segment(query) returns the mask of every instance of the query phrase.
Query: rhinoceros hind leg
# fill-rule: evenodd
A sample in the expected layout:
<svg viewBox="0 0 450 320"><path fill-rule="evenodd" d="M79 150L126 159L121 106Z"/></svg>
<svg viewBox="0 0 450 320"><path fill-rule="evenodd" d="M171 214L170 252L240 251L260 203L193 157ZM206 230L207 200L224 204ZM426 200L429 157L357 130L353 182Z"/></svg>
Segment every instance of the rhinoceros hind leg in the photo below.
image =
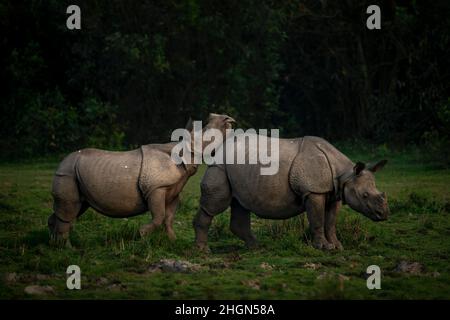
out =
<svg viewBox="0 0 450 320"><path fill-rule="evenodd" d="M54 213L49 217L48 221L48 225L50 233L51 244L55 244L58 246L64 245L70 247L70 243L69 234L73 226L73 222L87 210L89 206L86 202L63 199L58 197L54 197Z"/></svg>
<svg viewBox="0 0 450 320"><path fill-rule="evenodd" d="M312 244L314 248L319 249L331 250L336 247L326 239L325 234L325 198L326 198L324 194L312 194L307 197L306 202L306 207L307 215L313 240Z"/></svg>
<svg viewBox="0 0 450 320"><path fill-rule="evenodd" d="M164 220L166 228L167 233L170 240L174 241L177 238L173 229L173 225L175 214L179 201L179 197L177 196L174 200L166 206L165 220Z"/></svg>
<svg viewBox="0 0 450 320"><path fill-rule="evenodd" d="M231 210L230 231L238 237L245 242L246 246L251 249L257 247L257 243L256 239L251 231L251 226L250 211L246 209L235 199L233 199L231 205Z"/></svg>
<svg viewBox="0 0 450 320"><path fill-rule="evenodd" d="M54 201L53 202L53 209L54 213L48 218L48 225L53 243L60 243L69 244L69 233L74 222L80 215L86 211L89 206L88 203L83 200L79 190L78 184L75 176L66 174L64 175L58 175L54 176L52 193Z"/></svg>
<svg viewBox="0 0 450 320"><path fill-rule="evenodd" d="M64 221L60 219L53 213L48 219L48 225L50 233L50 244L59 247L67 246L65 247L71 247L69 236L69 233L71 229L71 223Z"/></svg>
<svg viewBox="0 0 450 320"><path fill-rule="evenodd" d="M148 201L148 205L150 212L152 216L152 220L151 223L143 225L139 230L141 237L143 237L152 232L157 228L161 226L164 221L165 217L166 208L165 199L165 189L157 189L152 192L150 196Z"/></svg>

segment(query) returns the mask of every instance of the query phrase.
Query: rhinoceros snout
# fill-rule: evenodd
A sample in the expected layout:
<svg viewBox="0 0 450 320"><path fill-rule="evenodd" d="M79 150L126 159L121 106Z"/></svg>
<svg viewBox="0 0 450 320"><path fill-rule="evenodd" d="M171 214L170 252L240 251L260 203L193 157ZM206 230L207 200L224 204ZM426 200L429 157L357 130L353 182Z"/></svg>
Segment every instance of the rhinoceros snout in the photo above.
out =
<svg viewBox="0 0 450 320"><path fill-rule="evenodd" d="M383 221L387 220L390 213L389 207L386 206L383 210L376 210L373 220L378 222L379 221Z"/></svg>

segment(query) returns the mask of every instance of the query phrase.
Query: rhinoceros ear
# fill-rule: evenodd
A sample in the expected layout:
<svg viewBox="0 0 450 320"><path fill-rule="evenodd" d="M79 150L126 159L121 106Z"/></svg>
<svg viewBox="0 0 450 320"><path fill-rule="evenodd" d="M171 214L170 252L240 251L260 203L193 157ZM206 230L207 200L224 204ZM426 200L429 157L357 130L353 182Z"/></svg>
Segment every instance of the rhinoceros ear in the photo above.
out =
<svg viewBox="0 0 450 320"><path fill-rule="evenodd" d="M372 172L376 172L380 170L384 167L387 162L387 160L382 160L377 163L369 167L369 170Z"/></svg>
<svg viewBox="0 0 450 320"><path fill-rule="evenodd" d="M365 168L365 164L361 162L357 162L354 167L353 170L355 175L358 176Z"/></svg>
<svg viewBox="0 0 450 320"><path fill-rule="evenodd" d="M227 116L225 115L223 120L225 123L227 129L231 129L232 128L234 123L236 123L235 119L231 118L233 117Z"/></svg>
<svg viewBox="0 0 450 320"><path fill-rule="evenodd" d="M185 127L186 130L191 131L193 130L193 121L191 117L190 117Z"/></svg>
<svg viewBox="0 0 450 320"><path fill-rule="evenodd" d="M236 123L236 120L233 118L229 116L225 115L224 117L224 121L228 123Z"/></svg>

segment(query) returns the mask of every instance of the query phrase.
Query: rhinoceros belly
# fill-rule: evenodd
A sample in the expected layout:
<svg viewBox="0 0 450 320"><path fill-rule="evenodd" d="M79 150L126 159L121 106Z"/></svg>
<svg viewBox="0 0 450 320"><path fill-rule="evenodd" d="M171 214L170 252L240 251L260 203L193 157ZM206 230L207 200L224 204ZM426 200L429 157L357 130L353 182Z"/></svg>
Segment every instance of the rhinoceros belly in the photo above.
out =
<svg viewBox="0 0 450 320"><path fill-rule="evenodd" d="M274 219L285 219L299 214L304 211L299 197L294 193L290 187L288 179L290 167L295 156L298 151L298 147L295 140L287 139L280 139L279 146L280 153L279 162L279 171L274 175L262 175L260 169L260 164L231 164L226 165L227 173L231 186L232 194L239 202L243 206L257 215L263 218Z"/></svg>
<svg viewBox="0 0 450 320"><path fill-rule="evenodd" d="M140 149L126 152L113 152L94 149L80 150L81 154L77 164L76 171L81 193L92 207L103 214L113 217L125 217L139 214L147 210L147 206L142 197L139 189L138 182L141 164L141 154Z"/></svg>

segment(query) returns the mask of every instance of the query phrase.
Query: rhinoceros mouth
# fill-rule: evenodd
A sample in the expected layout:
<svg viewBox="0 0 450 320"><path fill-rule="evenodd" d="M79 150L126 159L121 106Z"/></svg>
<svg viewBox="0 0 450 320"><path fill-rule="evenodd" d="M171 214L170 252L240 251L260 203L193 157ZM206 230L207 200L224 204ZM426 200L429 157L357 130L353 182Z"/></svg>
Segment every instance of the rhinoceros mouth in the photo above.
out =
<svg viewBox="0 0 450 320"><path fill-rule="evenodd" d="M376 210L370 218L374 221L378 222L380 221L384 221L388 219L389 211L380 210Z"/></svg>

